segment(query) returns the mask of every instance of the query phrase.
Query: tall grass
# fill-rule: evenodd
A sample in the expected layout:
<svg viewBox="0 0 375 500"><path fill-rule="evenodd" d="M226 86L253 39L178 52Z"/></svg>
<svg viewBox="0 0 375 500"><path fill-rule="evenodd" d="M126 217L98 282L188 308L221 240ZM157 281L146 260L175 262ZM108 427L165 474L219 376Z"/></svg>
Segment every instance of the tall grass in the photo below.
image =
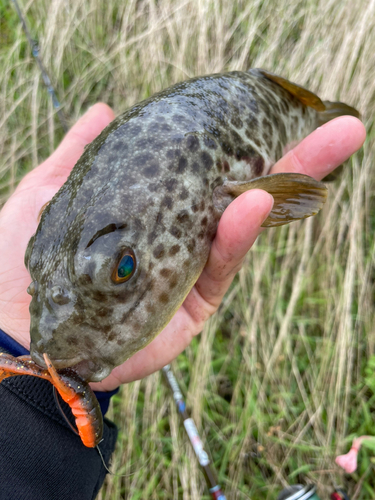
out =
<svg viewBox="0 0 375 500"><path fill-rule="evenodd" d="M71 125L93 102L106 101L118 112L172 83L200 74L262 66L306 86L325 99L346 101L361 111L369 133L365 147L346 166L341 178L329 187L329 199L321 214L311 220L262 233L216 316L207 325L201 336L174 363L193 415L209 447L229 499L272 499L285 484L312 481L318 484L321 498L327 498L334 484L344 484L354 499L375 499L375 464L370 452L362 451L359 472L347 477L334 464L334 456L347 450L353 434L375 434L375 382L366 366L375 353L374 314L374 212L375 0L105 0L38 0L23 0L22 8L40 45L43 57ZM145 380L125 386L109 413L121 430L111 469L126 476L109 476L99 496L101 500L133 499L193 499L208 498L203 479L159 372ZM48 156L62 138L62 130L11 5L2 0L0 28L0 193L3 202L24 174Z"/></svg>

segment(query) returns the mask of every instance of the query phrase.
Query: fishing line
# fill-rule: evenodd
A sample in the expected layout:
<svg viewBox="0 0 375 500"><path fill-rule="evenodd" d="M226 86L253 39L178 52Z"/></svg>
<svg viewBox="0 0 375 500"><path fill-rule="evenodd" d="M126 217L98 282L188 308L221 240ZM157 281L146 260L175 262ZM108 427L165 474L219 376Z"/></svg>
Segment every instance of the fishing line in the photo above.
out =
<svg viewBox="0 0 375 500"><path fill-rule="evenodd" d="M38 65L41 72L44 83L47 88L47 90L51 97L53 105L57 112L58 117L62 127L66 133L69 129L63 112L60 104L58 100L50 79L42 61L40 55L40 47L37 41L32 38L25 19L19 7L17 0L12 0L24 31L27 39L32 51L32 54L37 62Z"/></svg>
<svg viewBox="0 0 375 500"><path fill-rule="evenodd" d="M57 406L60 411L66 422L74 433L79 436L79 434L78 432L71 422L70 422L61 405L58 397L56 388L53 385L53 392L55 401Z"/></svg>
<svg viewBox="0 0 375 500"><path fill-rule="evenodd" d="M119 474L115 473L110 470L105 462L103 455L98 444L95 447L100 457L104 467L110 475L118 477L129 477L133 475L141 469L145 467L152 457L152 453L150 456L145 462L142 467L138 468L133 472L126 474ZM68 417L64 411L61 405L56 387L52 387L56 405L61 413L64 419L72 431L78 436L80 435L74 426L70 421Z"/></svg>

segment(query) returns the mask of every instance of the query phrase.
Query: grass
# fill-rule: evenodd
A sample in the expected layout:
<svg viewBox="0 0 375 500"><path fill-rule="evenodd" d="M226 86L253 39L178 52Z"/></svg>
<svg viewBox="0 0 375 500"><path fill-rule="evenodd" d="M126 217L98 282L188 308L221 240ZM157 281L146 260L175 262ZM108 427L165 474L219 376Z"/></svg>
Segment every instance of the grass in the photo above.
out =
<svg viewBox="0 0 375 500"><path fill-rule="evenodd" d="M286 484L317 482L321 499L328 498L334 484L342 484L355 500L375 499L375 462L370 449L361 451L359 471L348 477L334 465L335 454L346 452L354 435L375 434L375 426L374 243L375 221L374 210L375 14L375 0L147 0L67 1L23 0L21 5L34 36L38 38L44 63L50 74L70 125L94 102L105 101L118 113L132 104L173 83L192 76L221 71L263 67L305 85L325 99L342 100L360 109L369 134L364 148L348 162L340 179L330 186L329 200L320 216L261 235L217 314L208 324L200 337L173 364L197 424L207 443L228 499L273 499ZM98 498L102 500L132 499L209 499L201 473L159 372L144 380L125 386L115 399L109 415L119 426L120 436L111 469L125 477L109 476ZM0 179L0 195L3 203L21 177L52 152L64 135L11 3L0 0Z"/></svg>

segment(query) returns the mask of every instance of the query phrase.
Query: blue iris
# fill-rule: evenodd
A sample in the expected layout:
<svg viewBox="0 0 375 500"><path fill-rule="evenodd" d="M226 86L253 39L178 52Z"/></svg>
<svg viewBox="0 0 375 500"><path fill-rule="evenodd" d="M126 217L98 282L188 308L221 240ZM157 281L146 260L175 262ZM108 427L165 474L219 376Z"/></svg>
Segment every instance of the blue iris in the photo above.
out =
<svg viewBox="0 0 375 500"><path fill-rule="evenodd" d="M133 256L132 256L128 254L123 256L118 266L117 273L119 279L122 279L130 277L130 276L133 272L135 264Z"/></svg>

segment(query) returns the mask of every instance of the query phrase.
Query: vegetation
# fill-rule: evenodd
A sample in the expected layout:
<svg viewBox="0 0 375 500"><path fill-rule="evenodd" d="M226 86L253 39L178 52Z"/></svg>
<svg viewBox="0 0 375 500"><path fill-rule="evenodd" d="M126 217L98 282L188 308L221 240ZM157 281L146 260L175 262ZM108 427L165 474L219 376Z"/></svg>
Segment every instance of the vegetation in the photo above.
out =
<svg viewBox="0 0 375 500"><path fill-rule="evenodd" d="M173 364L193 415L210 450L228 499L273 499L286 484L317 482L321 499L328 498L334 484L342 484L354 499L375 499L375 463L372 449L361 449L359 471L347 477L334 463L335 455L348 451L352 436L375 433L374 235L375 229L374 195L375 33L375 2L371 0L101 0L31 0L20 3L34 37L38 38L42 56L70 125L91 105L100 100L112 105L116 113L172 83L200 74L263 67L308 87L325 99L344 101L360 109L369 134L364 148L349 161L339 179L329 187L329 200L319 217L262 233L216 316L209 323L200 336ZM124 387L114 399L109 415L121 430L111 469L122 476L109 476L99 496L101 500L133 499L209 499L204 480L161 375L157 374ZM11 2L0 0L0 195L3 203L21 177L51 154L64 134Z"/></svg>

